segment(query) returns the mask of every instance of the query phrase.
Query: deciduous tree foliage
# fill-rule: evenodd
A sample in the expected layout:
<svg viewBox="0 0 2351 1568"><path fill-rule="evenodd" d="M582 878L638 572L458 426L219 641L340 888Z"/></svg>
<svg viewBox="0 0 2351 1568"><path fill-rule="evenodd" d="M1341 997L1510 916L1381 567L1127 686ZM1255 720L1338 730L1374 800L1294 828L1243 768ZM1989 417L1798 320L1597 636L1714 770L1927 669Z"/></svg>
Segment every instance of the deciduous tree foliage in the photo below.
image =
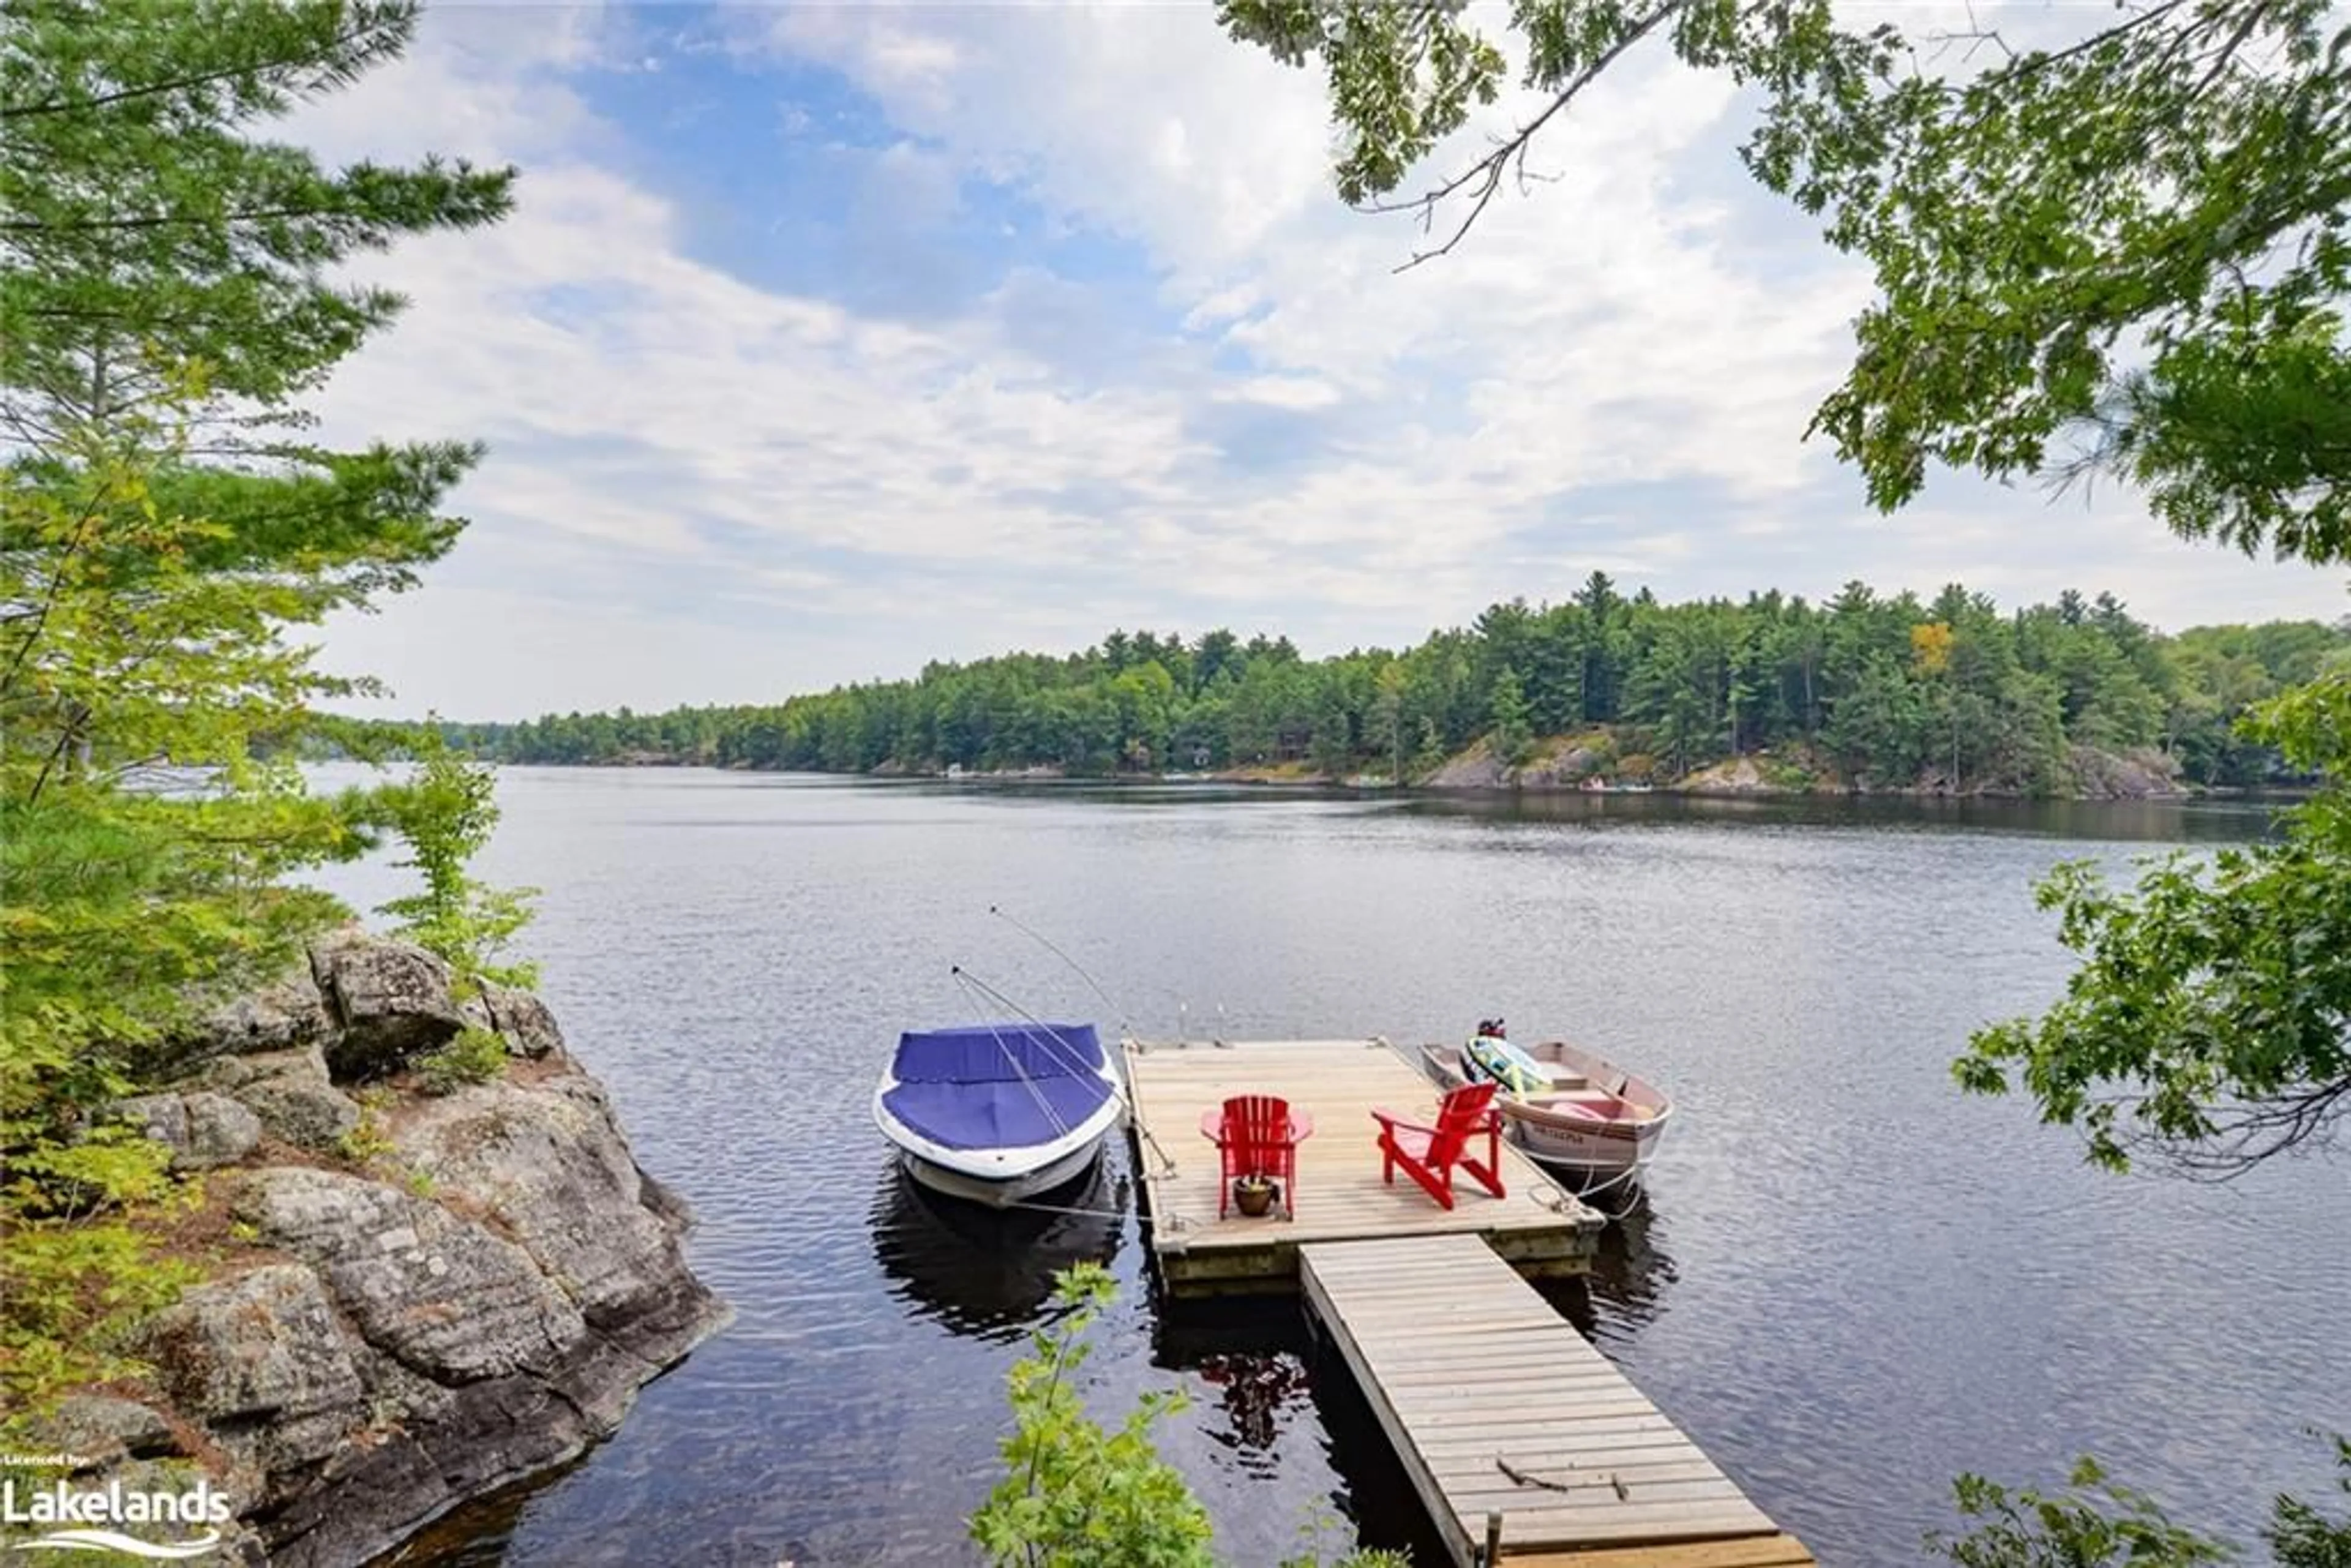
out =
<svg viewBox="0 0 2351 1568"><path fill-rule="evenodd" d="M1421 214L1441 238L1415 261L1452 249L1588 86L1638 50L1663 51L1751 88L1760 108L1740 153L1758 181L1824 219L1827 240L1872 266L1880 295L1856 322L1856 359L1813 422L1862 472L1873 500L1890 510L1917 495L1931 460L2003 476L2100 466L2144 486L2160 516L2179 533L2318 562L2351 558L2351 363L2341 308L2351 268L2351 26L2325 0L2165 0L2079 12L2093 25L2059 46L2015 50L1994 32L1963 40L1907 37L1894 23L1849 27L1829 0L1520 0L1506 12L1410 0L1219 0L1218 16L1235 37L1324 73L1340 136L1335 182L1349 203ZM1538 105L1498 145L1404 197L1425 161L1510 82L1504 49L1485 29L1504 14Z"/></svg>
<svg viewBox="0 0 2351 1568"><path fill-rule="evenodd" d="M1180 1474L1156 1453L1151 1437L1155 1424L1188 1403L1182 1391L1146 1392L1115 1429L1102 1427L1088 1413L1080 1375L1092 1349L1085 1336L1115 1296L1115 1280L1101 1265L1081 1261L1056 1276L1056 1320L1032 1336L1032 1354L1012 1366L1007 1381L1015 1429L1000 1444L1004 1472L969 1522L969 1535L995 1568L1207 1568L1217 1562L1208 1514ZM1409 1568L1400 1552L1342 1545L1336 1557L1324 1557L1322 1521L1311 1521L1307 1550L1284 1558L1280 1568Z"/></svg>
<svg viewBox="0 0 2351 1568"><path fill-rule="evenodd" d="M2117 1568L2123 1564L2158 1565L2161 1568L2195 1568L2231 1562L2234 1554L2226 1547L2171 1523L2153 1499L2109 1481L2095 1460L2085 1458L2077 1462L2064 1491L2048 1496L2029 1489L2015 1493L1980 1476L1962 1476L1955 1487L1959 1512L1976 1523L1969 1532L1955 1539L1930 1532L1929 1546L1962 1568Z"/></svg>
<svg viewBox="0 0 2351 1568"><path fill-rule="evenodd" d="M1058 1319L1033 1336L1033 1354L1014 1366L1008 1380L1016 1428L1001 1444L1005 1473L971 1520L970 1533L990 1563L1005 1568L1212 1568L1211 1521L1179 1473L1157 1455L1150 1433L1158 1418L1185 1407L1179 1392L1146 1394L1115 1431L1097 1425L1086 1412L1079 1375L1092 1349L1085 1333L1115 1294L1114 1280L1098 1264L1080 1263L1058 1278L1055 1293Z"/></svg>
<svg viewBox="0 0 2351 1568"><path fill-rule="evenodd" d="M2012 1492L1978 1475L1962 1476L1956 1485L1957 1505L1972 1527L1958 1536L1930 1531L1927 1542L1935 1554L1966 1568L2190 1568L2244 1560L2231 1545L2174 1524L2155 1499L2111 1481L2095 1459L2078 1460L2064 1490L2050 1494L2029 1489ZM2351 1563L2351 1515L2334 1515L2293 1496L2278 1495L2273 1500L2268 1525L2261 1532L2278 1568L2343 1568ZM2351 1496L2351 1444L2336 1437L2337 1488Z"/></svg>
<svg viewBox="0 0 2351 1568"><path fill-rule="evenodd" d="M393 865L418 872L423 884L418 893L393 899L379 910L402 921L396 932L447 959L462 989L481 981L524 988L537 983L535 966L497 962L497 955L529 920L536 889L499 889L486 885L469 873L470 862L487 843L499 818L492 770L454 754L436 731L425 729L406 748L418 759L410 780L377 789L358 810L367 820L388 825L406 845L407 854Z"/></svg>
<svg viewBox="0 0 2351 1568"><path fill-rule="evenodd" d="M2123 1169L2136 1148L2186 1170L2231 1176L2273 1153L2327 1136L2351 1103L2351 792L2338 784L2287 816L2282 842L2222 852L2202 865L2177 856L2146 874L2131 894L2113 894L2087 863L2064 866L2040 890L2043 905L2061 911L2063 938L2088 960L2070 979L2065 997L2040 1019L2013 1020L1980 1034L1957 1069L1967 1087L1997 1092L2014 1071L2051 1120L2083 1126L2098 1162ZM2254 713L2247 733L2277 745L2289 762L2341 779L2351 772L2351 680L2336 676L2297 688Z"/></svg>

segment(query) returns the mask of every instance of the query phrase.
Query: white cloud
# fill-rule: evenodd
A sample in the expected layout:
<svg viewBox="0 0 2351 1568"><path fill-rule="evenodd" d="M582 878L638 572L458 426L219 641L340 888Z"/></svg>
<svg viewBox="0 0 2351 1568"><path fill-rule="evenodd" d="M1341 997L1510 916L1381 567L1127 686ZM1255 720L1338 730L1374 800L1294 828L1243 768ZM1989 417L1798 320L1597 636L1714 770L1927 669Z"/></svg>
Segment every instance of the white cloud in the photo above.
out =
<svg viewBox="0 0 2351 1568"><path fill-rule="evenodd" d="M2107 586L2160 622L2341 611L2341 580L2171 544L2124 497L2080 513L1956 480L1893 523L1865 515L1856 482L1797 436L1842 370L1865 279L1824 253L1749 246L1769 202L1737 173L1725 83L1648 64L1606 82L1533 160L1550 182L1500 197L1457 253L1398 276L1415 231L1344 212L1330 191L1320 81L1224 39L1205 5L947 8L808 6L725 13L737 66L827 65L878 102L895 135L875 150L820 147L820 106L778 91L762 117L785 133L743 158L862 158L858 218L906 247L941 244L967 178L1014 179L1044 210L1042 245L1081 232L1119 235L1144 257L1171 329L1125 316L1104 284L1052 277L1026 256L973 307L893 320L800 287L764 287L700 258L682 198L650 185L625 127L595 115L572 73L604 66L686 90L641 17L590 9L432 12L415 57L305 113L300 132L340 157L448 152L526 165L517 214L489 231L419 241L359 269L413 296L412 313L344 371L325 404L332 436L487 437L494 456L458 497L476 527L428 591L332 637L340 663L385 672L411 707L475 714L766 695L1019 645L1081 643L1113 623L1288 630L1310 649L1408 640L1499 596L1561 594L1596 566L1677 596L1776 586L1820 595L1851 576L1929 590L1955 574L2012 601ZM1686 187L1697 154L1726 172L1719 193ZM1630 485L1646 497L1602 503L1578 494Z"/></svg>
<svg viewBox="0 0 2351 1568"><path fill-rule="evenodd" d="M1246 402L1301 411L1331 407L1342 402L1344 395L1329 382L1310 377L1279 376L1250 377L1212 393L1219 401Z"/></svg>

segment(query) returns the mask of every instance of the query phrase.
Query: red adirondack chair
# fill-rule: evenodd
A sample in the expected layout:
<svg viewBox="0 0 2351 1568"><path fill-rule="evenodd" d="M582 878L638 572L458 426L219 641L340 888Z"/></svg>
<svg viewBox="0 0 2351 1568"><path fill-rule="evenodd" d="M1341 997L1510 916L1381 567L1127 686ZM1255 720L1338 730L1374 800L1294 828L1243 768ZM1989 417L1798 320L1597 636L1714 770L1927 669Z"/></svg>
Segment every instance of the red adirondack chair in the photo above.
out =
<svg viewBox="0 0 2351 1568"><path fill-rule="evenodd" d="M1285 1217L1294 1218L1295 1157L1298 1139L1305 1134L1284 1099L1268 1095L1246 1095L1226 1099L1220 1113L1210 1113L1202 1118L1202 1131L1217 1144L1221 1155L1219 1218L1227 1213L1236 1178L1248 1176L1275 1179L1280 1183L1280 1200Z"/></svg>
<svg viewBox="0 0 2351 1568"><path fill-rule="evenodd" d="M1491 1105L1497 1086L1489 1081L1453 1089L1442 1100L1434 1127L1380 1108L1371 1113L1381 1127L1378 1142L1383 1156L1383 1180L1391 1185L1399 1166L1445 1209L1454 1208L1453 1176L1458 1168L1495 1197L1506 1197L1499 1165L1500 1114ZM1482 1163L1468 1153L1473 1136L1485 1133L1486 1151Z"/></svg>

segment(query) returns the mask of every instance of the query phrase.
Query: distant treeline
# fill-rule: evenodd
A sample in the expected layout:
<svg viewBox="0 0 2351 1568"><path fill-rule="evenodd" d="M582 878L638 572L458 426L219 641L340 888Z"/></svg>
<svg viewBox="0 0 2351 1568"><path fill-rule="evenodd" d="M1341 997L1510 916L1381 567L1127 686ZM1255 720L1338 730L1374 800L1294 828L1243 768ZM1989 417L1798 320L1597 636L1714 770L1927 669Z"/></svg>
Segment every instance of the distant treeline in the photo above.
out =
<svg viewBox="0 0 2351 1568"><path fill-rule="evenodd" d="M2229 787L2281 782L2275 756L2234 737L2231 724L2249 705L2351 656L2351 622L2202 627L2167 637L2103 594L2002 613L1988 597L1952 585L1928 601L1852 584L1824 605L1777 593L1667 605L1644 590L1628 600L1598 572L1566 603L1534 606L1514 600L1401 653L1372 649L1310 662L1285 638L1115 632L1068 657L1017 653L966 664L932 664L915 679L852 685L765 706L550 716L524 723L443 726L457 743L501 761L576 764L658 760L831 772L1059 769L1081 776L1297 765L1330 775L1423 776L1479 742L1505 762L1527 761L1548 737L1588 733L1612 777L1667 781L1730 757L1767 753L1865 787L2059 791L2071 788L2074 748L2163 751L2189 782Z"/></svg>

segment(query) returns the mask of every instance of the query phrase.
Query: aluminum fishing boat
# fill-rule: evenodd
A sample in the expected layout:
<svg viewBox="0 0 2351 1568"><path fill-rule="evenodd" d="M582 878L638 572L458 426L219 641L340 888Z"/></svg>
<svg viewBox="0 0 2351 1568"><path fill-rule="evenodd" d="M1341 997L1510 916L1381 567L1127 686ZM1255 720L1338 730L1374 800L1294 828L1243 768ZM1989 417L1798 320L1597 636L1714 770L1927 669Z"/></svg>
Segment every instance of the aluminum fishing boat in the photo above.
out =
<svg viewBox="0 0 2351 1568"><path fill-rule="evenodd" d="M1489 1080L1499 1086L1494 1103L1503 1115L1506 1134L1525 1154L1584 1186L1635 1183L1655 1155L1673 1111L1671 1098L1653 1084L1583 1048L1554 1040L1522 1048L1497 1034L1481 1032L1464 1046L1425 1045L1421 1051L1433 1076L1447 1088Z"/></svg>

